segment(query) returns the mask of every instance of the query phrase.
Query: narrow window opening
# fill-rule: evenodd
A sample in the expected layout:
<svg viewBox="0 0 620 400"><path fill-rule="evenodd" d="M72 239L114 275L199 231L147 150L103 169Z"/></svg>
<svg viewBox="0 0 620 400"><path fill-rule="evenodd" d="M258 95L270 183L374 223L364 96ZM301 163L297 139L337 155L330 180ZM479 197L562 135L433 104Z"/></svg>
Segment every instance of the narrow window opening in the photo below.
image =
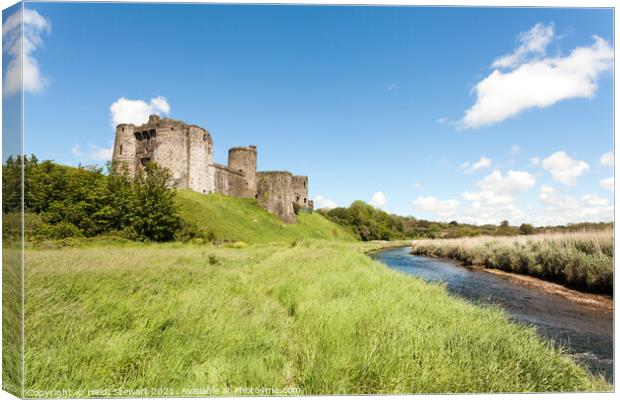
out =
<svg viewBox="0 0 620 400"><path fill-rule="evenodd" d="M120 155L122 155L123 151L123 147L121 144L119 150Z"/></svg>

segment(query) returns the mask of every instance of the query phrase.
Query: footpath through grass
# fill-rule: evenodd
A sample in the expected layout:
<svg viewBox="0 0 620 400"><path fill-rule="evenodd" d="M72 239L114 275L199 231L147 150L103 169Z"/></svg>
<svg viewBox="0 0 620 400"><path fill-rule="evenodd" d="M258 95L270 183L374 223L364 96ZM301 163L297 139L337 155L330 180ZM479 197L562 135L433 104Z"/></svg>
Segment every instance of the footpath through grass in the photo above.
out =
<svg viewBox="0 0 620 400"><path fill-rule="evenodd" d="M362 254L367 245L323 240L305 240L283 245L251 245L243 249L190 244L106 245L44 250L26 250L25 391L63 389L82 390L82 396L93 395L92 389L122 389L167 388L161 395L183 396L197 394L190 389L209 388L230 389L229 394L245 394L237 388L299 388L299 394L575 391L610 390L609 386L539 339L533 330L510 323L506 315L497 309L478 307L449 296L444 288L391 270ZM135 397L154 393L131 392Z"/></svg>

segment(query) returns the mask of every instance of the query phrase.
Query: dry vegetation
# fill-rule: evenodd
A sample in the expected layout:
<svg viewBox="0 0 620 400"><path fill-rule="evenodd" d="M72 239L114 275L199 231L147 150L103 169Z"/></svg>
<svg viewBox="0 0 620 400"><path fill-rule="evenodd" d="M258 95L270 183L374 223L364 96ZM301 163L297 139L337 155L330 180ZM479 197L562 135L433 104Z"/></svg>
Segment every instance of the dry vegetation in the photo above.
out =
<svg viewBox="0 0 620 400"><path fill-rule="evenodd" d="M459 261L466 265L475 265L535 276L543 279L557 282L588 291L611 294L613 290L613 230L558 233L508 237L485 237L426 240L414 241L412 245L413 254L451 258Z"/></svg>

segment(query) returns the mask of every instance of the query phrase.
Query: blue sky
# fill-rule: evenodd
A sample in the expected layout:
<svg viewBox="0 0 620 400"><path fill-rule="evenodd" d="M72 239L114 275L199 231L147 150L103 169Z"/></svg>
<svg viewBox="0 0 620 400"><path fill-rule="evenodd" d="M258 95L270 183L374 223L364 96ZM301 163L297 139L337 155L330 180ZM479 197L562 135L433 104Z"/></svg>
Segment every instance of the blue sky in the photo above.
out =
<svg viewBox="0 0 620 400"><path fill-rule="evenodd" d="M613 178L613 157L601 157L613 149L613 15L610 9L556 9L184 5L26 3L25 29L34 44L24 58L35 70L35 76L24 76L24 112L25 152L66 164L104 163L114 140L113 120L149 110L207 128L214 138L216 161L224 163L229 146L257 144L259 170L285 169L310 176L310 196L320 205L347 205L358 198L396 213L430 219L488 223L507 219L512 223L530 222L544 224L613 219ZM7 92L7 73L2 103L8 108L20 95ZM137 101L117 103L122 110L114 117L110 107L121 98ZM5 72L12 59L3 41ZM14 12L14 8L3 13L3 28Z"/></svg>

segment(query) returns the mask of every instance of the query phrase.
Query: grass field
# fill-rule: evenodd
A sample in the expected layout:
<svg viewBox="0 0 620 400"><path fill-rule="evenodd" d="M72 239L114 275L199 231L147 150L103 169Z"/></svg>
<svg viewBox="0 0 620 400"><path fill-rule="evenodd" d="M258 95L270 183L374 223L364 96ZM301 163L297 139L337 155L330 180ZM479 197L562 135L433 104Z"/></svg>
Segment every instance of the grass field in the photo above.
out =
<svg viewBox="0 0 620 400"><path fill-rule="evenodd" d="M205 231L212 232L217 240L234 241L241 241L247 243L264 243L287 242L301 238L355 240L353 234L347 231L342 227L329 221L319 213L300 213L297 217L297 224L286 224L259 206L255 200L230 197L218 194L205 195L191 191L179 191L177 197L183 220L189 221Z"/></svg>
<svg viewBox="0 0 620 400"><path fill-rule="evenodd" d="M362 254L371 244L306 239L292 244L257 244L242 248L189 244L158 244L93 245L64 249L26 250L25 346L25 391L64 389L83 390L82 396L90 396L89 389L117 389L166 388L166 395L192 395L182 389L203 388L230 388L236 395L235 388L298 388L302 394L353 393L404 393L530 391L583 391L611 389L600 379L596 378L538 338L533 330L510 323L506 315L496 309L478 307L449 296L444 288L392 271Z"/></svg>
<svg viewBox="0 0 620 400"><path fill-rule="evenodd" d="M419 240L413 242L412 249L414 254L456 259L466 265L476 265L534 276L590 291L613 294L613 230L602 231L543 234L528 236L496 237L483 237L452 239Z"/></svg>

